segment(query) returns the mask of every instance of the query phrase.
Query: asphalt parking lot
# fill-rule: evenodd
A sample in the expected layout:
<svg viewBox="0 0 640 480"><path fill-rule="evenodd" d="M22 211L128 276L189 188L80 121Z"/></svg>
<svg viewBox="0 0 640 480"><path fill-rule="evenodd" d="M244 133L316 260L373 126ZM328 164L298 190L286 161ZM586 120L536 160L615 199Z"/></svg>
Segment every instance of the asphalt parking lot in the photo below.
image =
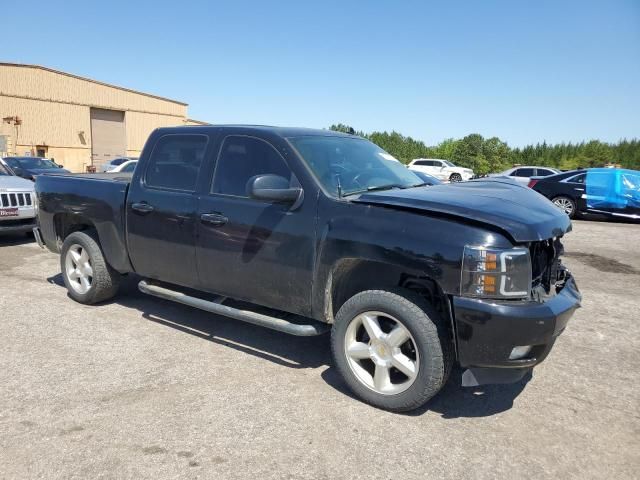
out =
<svg viewBox="0 0 640 480"><path fill-rule="evenodd" d="M133 281L128 281L115 301L99 306L85 307L68 299L59 274L58 257L21 238L0 238L0 478L329 478L638 478L640 474L640 268L640 225L576 221L565 241L566 260L584 295L583 308L579 310L547 359L526 383L464 390L456 384L457 372L441 394L425 408L410 415L393 414L369 407L350 397L330 362L328 337L294 338L139 294Z"/></svg>

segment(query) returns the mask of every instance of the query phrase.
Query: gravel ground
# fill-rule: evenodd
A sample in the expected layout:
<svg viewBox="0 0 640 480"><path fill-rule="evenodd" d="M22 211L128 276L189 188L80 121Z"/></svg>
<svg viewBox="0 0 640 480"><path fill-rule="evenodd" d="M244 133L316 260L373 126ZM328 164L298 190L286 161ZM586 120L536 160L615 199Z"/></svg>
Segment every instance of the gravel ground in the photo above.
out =
<svg viewBox="0 0 640 480"><path fill-rule="evenodd" d="M94 307L83 306L70 300L61 284L57 257L22 239L0 239L0 478L275 478L420 478L640 478L640 389L637 375L640 370L640 226L576 221L573 232L566 237L566 263L573 272L584 295L583 308L577 312L547 360L536 369L529 383L468 389L457 386L458 371L440 395L425 408L408 416L373 409L350 397L330 363L328 338L294 338L141 295L130 280L114 302Z"/></svg>

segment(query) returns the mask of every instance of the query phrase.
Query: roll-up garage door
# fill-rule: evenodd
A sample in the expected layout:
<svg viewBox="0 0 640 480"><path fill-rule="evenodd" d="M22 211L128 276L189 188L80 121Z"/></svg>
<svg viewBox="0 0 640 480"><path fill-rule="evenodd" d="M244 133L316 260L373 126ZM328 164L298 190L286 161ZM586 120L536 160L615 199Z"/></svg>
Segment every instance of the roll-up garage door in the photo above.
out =
<svg viewBox="0 0 640 480"><path fill-rule="evenodd" d="M126 154L126 136L124 120L124 112L120 111L91 108L90 113L91 122L92 160L93 165L100 171L103 164Z"/></svg>

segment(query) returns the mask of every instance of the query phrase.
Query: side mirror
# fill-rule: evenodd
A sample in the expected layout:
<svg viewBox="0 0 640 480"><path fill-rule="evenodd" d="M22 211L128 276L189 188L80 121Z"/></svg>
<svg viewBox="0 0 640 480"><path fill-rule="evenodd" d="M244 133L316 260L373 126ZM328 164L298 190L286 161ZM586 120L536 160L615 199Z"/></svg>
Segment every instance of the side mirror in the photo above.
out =
<svg viewBox="0 0 640 480"><path fill-rule="evenodd" d="M63 168L63 165L57 164L56 164L58 168Z"/></svg>
<svg viewBox="0 0 640 480"><path fill-rule="evenodd" d="M295 203L301 196L303 192L301 188L290 188L288 180L281 176L270 174L266 174L253 177L249 180L247 187L248 193L251 198L283 203Z"/></svg>
<svg viewBox="0 0 640 480"><path fill-rule="evenodd" d="M443 170L447 167L443 165L442 167L441 165L441 170Z"/></svg>

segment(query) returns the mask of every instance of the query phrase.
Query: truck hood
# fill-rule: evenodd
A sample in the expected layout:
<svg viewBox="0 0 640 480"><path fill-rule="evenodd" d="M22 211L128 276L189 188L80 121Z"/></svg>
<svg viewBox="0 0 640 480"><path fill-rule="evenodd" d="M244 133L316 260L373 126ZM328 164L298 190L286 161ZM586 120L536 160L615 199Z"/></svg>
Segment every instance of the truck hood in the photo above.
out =
<svg viewBox="0 0 640 480"><path fill-rule="evenodd" d="M355 202L451 216L491 225L505 232L517 242L528 242L542 240L562 235L572 229L570 219L547 199L531 189L506 181L487 179L460 183L403 189L398 189L366 193L353 200Z"/></svg>
<svg viewBox="0 0 640 480"><path fill-rule="evenodd" d="M34 182L15 176L0 176L0 191L5 189L10 190L34 191Z"/></svg>

